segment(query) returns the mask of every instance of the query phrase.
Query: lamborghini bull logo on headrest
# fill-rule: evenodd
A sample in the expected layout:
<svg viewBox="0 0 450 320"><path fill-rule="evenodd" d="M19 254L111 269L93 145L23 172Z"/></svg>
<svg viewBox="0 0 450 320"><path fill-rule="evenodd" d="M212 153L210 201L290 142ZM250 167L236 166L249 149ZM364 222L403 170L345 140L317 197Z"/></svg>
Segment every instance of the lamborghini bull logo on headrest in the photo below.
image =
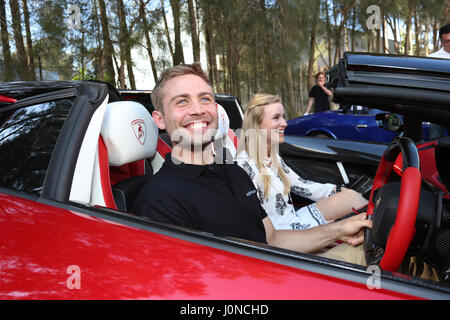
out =
<svg viewBox="0 0 450 320"><path fill-rule="evenodd" d="M144 145L146 137L146 129L144 120L140 119L137 119L131 122L131 123L133 130L134 133L137 139L141 144L142 145Z"/></svg>

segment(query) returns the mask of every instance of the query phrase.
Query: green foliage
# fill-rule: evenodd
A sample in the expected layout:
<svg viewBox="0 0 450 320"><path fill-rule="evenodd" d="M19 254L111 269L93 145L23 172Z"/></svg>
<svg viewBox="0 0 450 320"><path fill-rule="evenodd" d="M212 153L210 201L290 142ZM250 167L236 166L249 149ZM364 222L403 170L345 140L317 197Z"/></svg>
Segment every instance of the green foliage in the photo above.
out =
<svg viewBox="0 0 450 320"><path fill-rule="evenodd" d="M354 47L360 51L373 51L382 47L383 33L386 37L394 32L397 39L395 51L401 54L405 51L406 25L410 26L411 47L423 56L428 52L426 47L436 49L436 31L442 25L449 22L450 3L446 0L402 0L396 1L344 0L193 0L201 42L202 57L208 60L209 73L217 92L237 95L244 103L256 92L278 93L282 98L290 116L295 116L303 110L308 98L308 76L337 62L346 48ZM181 58L174 59L175 39L172 11L179 3L181 30L188 37L181 38L185 59L189 60L193 53L186 50L190 40L190 31L188 5L186 0L144 0L146 26L141 18L140 0L123 0L127 32L120 39L118 0L105 0L110 40L113 46L111 50L116 76L110 63L108 74L103 68L102 59L105 54L105 40L100 19L99 0L43 0L29 2L33 45L35 60L40 56L42 69L58 73L61 79L101 79L117 84L117 70L121 67L127 73L133 70L123 66L135 68L135 60L121 58L125 49L140 47L152 52L154 73L159 73ZM379 6L386 25L384 30L369 30L366 24L369 15L367 8L374 4ZM81 12L79 29L69 28L67 24L70 14L67 10L70 5L78 6ZM13 61L16 61L12 33L9 29ZM163 23L163 11L167 16L168 26ZM150 37L150 44L145 40L147 33ZM209 40L205 41L207 31Z"/></svg>
<svg viewBox="0 0 450 320"><path fill-rule="evenodd" d="M94 71L93 70L85 69L78 69L78 72L73 76L71 80L97 80L97 77Z"/></svg>

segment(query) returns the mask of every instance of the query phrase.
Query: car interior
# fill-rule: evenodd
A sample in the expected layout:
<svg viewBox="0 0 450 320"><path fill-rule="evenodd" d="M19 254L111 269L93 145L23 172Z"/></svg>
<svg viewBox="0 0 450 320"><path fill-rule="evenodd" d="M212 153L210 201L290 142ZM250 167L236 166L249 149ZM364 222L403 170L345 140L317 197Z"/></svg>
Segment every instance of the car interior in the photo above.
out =
<svg viewBox="0 0 450 320"><path fill-rule="evenodd" d="M125 213L129 212L138 193L149 177L158 171L163 163L165 154L171 151L170 141L164 141L148 110L138 102L120 100L116 96L104 101L97 109L91 118L81 146L74 173L69 200L84 205L108 208ZM417 150L418 166L421 172L420 193L417 215L406 256L418 256L440 271L443 282L449 282L450 257L450 172L448 165L450 154L450 137L424 142L419 140L413 145ZM374 203L373 213L374 227L368 254L370 263L379 264L383 256L383 251L389 241L389 233L396 223L396 216L402 189L402 178L405 160L403 152L398 152L389 162L392 170L382 185L373 193L374 179L377 175L379 165L375 162L359 163L343 162L348 179L347 186L360 192ZM281 154L287 164L306 179L322 182L342 183L342 176L336 165L336 159L316 158L312 152L309 156L292 145L286 144L279 147ZM229 120L226 112L219 104L219 131L216 137L217 147L225 146L232 158L236 155L237 138L229 128ZM294 202L299 206L309 204L309 200L292 195ZM414 122L419 130L421 122ZM414 133L410 135L420 137L420 133Z"/></svg>
<svg viewBox="0 0 450 320"><path fill-rule="evenodd" d="M89 148L84 144L95 146L96 150L91 151L92 170L83 171L82 180L85 188L90 190L89 194L71 194L70 200L129 213L137 194L151 175L157 172L163 163L165 154L171 151L170 141L159 131L147 109L136 101L118 101L106 104L97 110L101 115L93 117L90 126L95 128L91 138L85 139L82 148ZM419 256L441 271L443 281L447 275L445 271L450 267L450 199L447 191L450 187L450 178L446 160L450 154L450 140L440 139L434 141L417 144L422 172L421 193L414 233L407 255ZM400 153L392 164L393 169L386 184L372 194L372 187L377 171L377 165L345 163L346 174L349 180L347 186L361 192L368 199L372 197L377 204L373 213L374 224L379 225L373 237L372 247L370 263L378 264L383 256L383 249L387 244L389 233L394 223L400 191L402 170L402 154ZM307 158L299 152L295 146L285 144L279 149L287 164L296 171L301 171L304 178L322 182L342 183L342 176L336 168L335 160ZM237 138L229 128L229 119L224 109L219 105L219 118L224 120L219 126L219 132L216 141L220 141L231 153L232 159L236 154ZM292 195L293 199L297 206L309 204L309 200ZM80 189L79 183L75 177L71 190ZM80 162L81 168L86 168L86 163ZM91 172L91 177L87 179L86 172ZM386 199L380 204L380 198Z"/></svg>

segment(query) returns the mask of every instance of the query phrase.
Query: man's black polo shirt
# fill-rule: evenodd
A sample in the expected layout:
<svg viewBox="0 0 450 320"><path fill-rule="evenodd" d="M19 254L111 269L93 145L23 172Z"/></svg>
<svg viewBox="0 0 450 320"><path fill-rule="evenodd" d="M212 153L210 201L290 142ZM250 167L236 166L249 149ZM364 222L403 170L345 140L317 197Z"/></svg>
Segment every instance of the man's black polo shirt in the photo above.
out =
<svg viewBox="0 0 450 320"><path fill-rule="evenodd" d="M311 89L309 93L309 97L311 97L315 99L315 107L314 111L315 113L319 112L328 111L330 110L329 97L322 89L319 85L314 85Z"/></svg>
<svg viewBox="0 0 450 320"><path fill-rule="evenodd" d="M211 233L220 236L230 236L265 243L266 239L264 226L262 220L267 216L257 197L255 186L246 173L236 164L217 164L205 165L175 164L171 158L171 154L167 154L164 164L158 172L151 177L139 194L131 212L139 216L144 216L156 221L187 227Z"/></svg>

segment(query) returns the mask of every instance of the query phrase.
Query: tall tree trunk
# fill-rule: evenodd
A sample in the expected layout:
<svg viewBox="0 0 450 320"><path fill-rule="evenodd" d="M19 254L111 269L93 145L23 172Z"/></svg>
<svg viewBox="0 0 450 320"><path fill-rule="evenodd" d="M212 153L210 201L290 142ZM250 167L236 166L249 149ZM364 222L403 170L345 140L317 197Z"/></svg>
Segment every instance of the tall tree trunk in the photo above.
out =
<svg viewBox="0 0 450 320"><path fill-rule="evenodd" d="M215 44L213 39L212 22L212 15L211 8L209 0L206 0L201 2L202 3L203 11L204 31L206 47L207 62L208 66L207 66L209 73L209 79L215 87L216 91L225 92L225 90L220 87L219 71L218 70L216 60L216 55Z"/></svg>
<svg viewBox="0 0 450 320"><path fill-rule="evenodd" d="M135 90L136 88L134 75L133 70L133 65L131 55L131 43L127 26L126 19L125 9L123 0L117 0L118 10L119 23L120 37L121 61L121 69L123 69L126 62L128 81L129 79L131 89ZM121 70L121 75L124 74L124 70ZM125 83L125 79L123 82Z"/></svg>
<svg viewBox="0 0 450 320"><path fill-rule="evenodd" d="M429 25L428 22L425 28L424 39L424 55L426 56L430 53L429 50L428 44L429 36Z"/></svg>
<svg viewBox="0 0 450 320"><path fill-rule="evenodd" d="M331 66L332 64L332 52L331 35L330 20L329 15L329 11L328 0L325 0L325 6L326 20L327 40L328 60L328 66Z"/></svg>
<svg viewBox="0 0 450 320"><path fill-rule="evenodd" d="M341 47L341 31L338 26L338 11L337 7L336 0L332 0L333 6L333 10L334 30L334 44L335 50L333 62L333 65L336 65L340 55ZM309 74L308 77L309 79Z"/></svg>
<svg viewBox="0 0 450 320"><path fill-rule="evenodd" d="M120 63L120 64L118 67L118 79L119 85L121 89L125 89L127 88L125 78L125 57L122 49L119 55ZM116 63L117 65L117 60Z"/></svg>
<svg viewBox="0 0 450 320"><path fill-rule="evenodd" d="M280 16L281 24L281 29L282 55L283 59L282 64L284 67L284 79L286 90L287 99L285 100L287 103L287 113L290 119L296 114L295 105L295 101L294 86L292 70L287 56L288 48L288 40L286 32L288 28L286 25L286 18L287 10L285 0L279 2L280 4L280 8L281 18ZM317 13L320 14L320 1L317 7Z"/></svg>
<svg viewBox="0 0 450 320"><path fill-rule="evenodd" d="M13 68L9 43L9 37L7 27L6 13L5 4L5 0L0 0L0 25L2 42L2 46L4 61L4 81L9 82L14 80Z"/></svg>
<svg viewBox="0 0 450 320"><path fill-rule="evenodd" d="M28 53L28 61L30 77L31 80L36 80L36 76L34 60L33 48L32 43L30 26L29 17L29 12L28 7L27 0L22 0L22 4L23 8L24 18L26 34L26 38Z"/></svg>
<svg viewBox="0 0 450 320"><path fill-rule="evenodd" d="M311 88L314 84L314 76L315 52L315 46L316 44L315 40L316 36L317 22L319 14L320 8L320 3L321 2L317 1L314 8L312 13L313 15L313 19L311 27L310 39L309 44L309 50L308 75L308 88Z"/></svg>
<svg viewBox="0 0 450 320"><path fill-rule="evenodd" d="M102 59L104 74L104 81L108 82L116 86L115 79L115 74L113 62L113 47L109 32L108 22L105 3L104 0L98 0L99 7L100 13L100 17L102 30L103 46L103 55Z"/></svg>
<svg viewBox="0 0 450 320"><path fill-rule="evenodd" d="M147 45L146 47L150 62L155 83L158 79L156 64L154 59L153 54L150 37L149 34L149 29L148 22L146 18L146 14L145 5L143 0L139 0L139 7L142 24L144 28L144 32L146 40Z"/></svg>
<svg viewBox="0 0 450 320"><path fill-rule="evenodd" d="M235 95L235 86L234 88L235 80L235 76L236 76L234 68L233 55L234 39L231 24L232 23L228 21L226 27L226 47L227 67L227 71L229 83L229 92L231 95Z"/></svg>
<svg viewBox="0 0 450 320"><path fill-rule="evenodd" d="M85 48L84 44L85 36L85 29L83 28L80 29L82 35L80 52L81 70L81 80L85 80Z"/></svg>
<svg viewBox="0 0 450 320"><path fill-rule="evenodd" d="M396 54L400 54L400 49L399 42L397 36L397 21L398 21L397 17L394 16L394 27L393 32L394 36L395 48L395 52Z"/></svg>
<svg viewBox="0 0 450 320"><path fill-rule="evenodd" d="M270 33L266 32L262 32L262 64L263 68L262 73L263 81L266 82L266 87L268 92L275 92L276 88L274 78L275 80L275 70L273 58L271 54L272 53L271 48L272 42L270 38ZM264 20L267 16L267 10L265 0L260 0L260 7L263 13ZM267 22L265 19L264 21L266 24Z"/></svg>
<svg viewBox="0 0 450 320"><path fill-rule="evenodd" d="M411 29L412 11L414 4L414 0L409 0L408 3L408 12L406 20L406 27L405 42L405 46L404 55L410 55L411 41Z"/></svg>
<svg viewBox="0 0 450 320"><path fill-rule="evenodd" d="M229 93L236 96L240 97L240 76L239 69L240 51L241 47L240 45L239 38L240 32L238 24L239 22L233 14L233 5L227 2L225 6L225 23L224 21L226 47L227 67L228 78L229 88Z"/></svg>
<svg viewBox="0 0 450 320"><path fill-rule="evenodd" d="M193 0L188 0L187 3L188 3L189 15L189 22L192 40L193 56L193 58L195 62L199 62L200 60L200 45L198 33L196 12L194 7Z"/></svg>
<svg viewBox="0 0 450 320"><path fill-rule="evenodd" d="M134 76L133 67L133 63L131 55L131 49L129 45L126 47L125 58L127 66L127 70L128 78L130 82L130 85L131 89L136 90L135 78Z"/></svg>
<svg viewBox="0 0 450 320"><path fill-rule="evenodd" d="M173 59L173 65L177 65L183 63L184 63L184 57L182 45L181 40L181 34L180 11L180 1L178 0L170 0L173 15L174 23L174 46L175 44Z"/></svg>
<svg viewBox="0 0 450 320"><path fill-rule="evenodd" d="M352 11L352 21L351 38L351 51L354 51L355 49L356 39L355 35L356 23L356 7L354 7Z"/></svg>
<svg viewBox="0 0 450 320"><path fill-rule="evenodd" d="M168 48L173 62L174 56L174 52L171 39L170 36L169 27L168 29L168 24L165 12L164 0L160 0L161 6L161 11L165 28L165 33L167 40Z"/></svg>
<svg viewBox="0 0 450 320"><path fill-rule="evenodd" d="M96 0L92 0L92 4L94 13L94 24L96 31L97 49L96 47L94 52L95 58L95 72L96 78L102 81L104 81L104 76L103 59L101 39L100 25L98 17L98 10Z"/></svg>
<svg viewBox="0 0 450 320"><path fill-rule="evenodd" d="M381 34L380 29L376 29L376 52L379 53L381 52L381 45L380 47L381 41Z"/></svg>
<svg viewBox="0 0 450 320"><path fill-rule="evenodd" d="M304 106L304 98L303 79L303 64L301 60L301 55L300 53L299 62L300 60L299 67L299 100L298 104L297 115L295 116L299 116L305 112L303 111L306 111L303 106ZM300 110L300 114L299 112Z"/></svg>
<svg viewBox="0 0 450 320"><path fill-rule="evenodd" d="M43 79L42 66L41 62L41 58L42 57L38 56L38 60L39 76L39 80L42 81Z"/></svg>
<svg viewBox="0 0 450 320"><path fill-rule="evenodd" d="M433 52L437 51L439 49L438 44L438 31L439 27L438 26L436 17L433 17Z"/></svg>
<svg viewBox="0 0 450 320"><path fill-rule="evenodd" d="M419 37L420 33L420 23L418 19L417 7L416 6L415 1L414 3L414 10L413 8L414 16L414 21L415 39L415 54L416 56L420 56L420 49L421 49Z"/></svg>
<svg viewBox="0 0 450 320"><path fill-rule="evenodd" d="M345 23L344 24L344 51L349 51L349 40L348 29Z"/></svg>
<svg viewBox="0 0 450 320"><path fill-rule="evenodd" d="M21 16L18 1L16 0L9 0L11 12L13 29L19 66L18 68L20 80L30 80L29 68L25 49L23 40L21 22Z"/></svg>
<svg viewBox="0 0 450 320"><path fill-rule="evenodd" d="M381 11L381 15L382 39L382 53L389 53L389 44L387 35L386 22L386 14L384 6L383 5Z"/></svg>

